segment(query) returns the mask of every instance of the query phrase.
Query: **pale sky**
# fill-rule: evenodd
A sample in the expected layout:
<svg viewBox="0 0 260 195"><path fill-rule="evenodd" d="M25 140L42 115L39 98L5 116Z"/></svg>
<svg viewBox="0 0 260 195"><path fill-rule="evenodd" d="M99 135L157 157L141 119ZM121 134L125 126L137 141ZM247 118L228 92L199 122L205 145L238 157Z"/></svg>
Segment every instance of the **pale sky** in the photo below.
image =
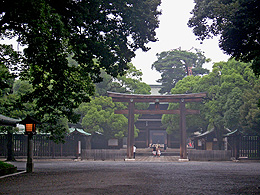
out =
<svg viewBox="0 0 260 195"><path fill-rule="evenodd" d="M191 16L190 12L191 12L194 6L193 0L162 0L162 3L159 9L162 10L162 14L159 18L160 22L159 28L156 30L158 41L154 43L149 43L148 46L152 48L147 52L143 52L139 49L136 53L136 57L132 61L133 65L138 69L140 69L143 73L143 82L150 84L160 84L155 81L160 78L160 73L155 70L150 69L152 65L157 59L156 54L165 51L167 51L181 47L182 50L190 50L192 47L200 49L206 53L204 55L213 61L203 67L211 70L213 62L226 61L228 60L229 56L225 55L220 49L218 45L218 39L216 38L204 41L201 45L200 41L196 40L197 37L193 34L192 29L187 26L187 22Z"/></svg>

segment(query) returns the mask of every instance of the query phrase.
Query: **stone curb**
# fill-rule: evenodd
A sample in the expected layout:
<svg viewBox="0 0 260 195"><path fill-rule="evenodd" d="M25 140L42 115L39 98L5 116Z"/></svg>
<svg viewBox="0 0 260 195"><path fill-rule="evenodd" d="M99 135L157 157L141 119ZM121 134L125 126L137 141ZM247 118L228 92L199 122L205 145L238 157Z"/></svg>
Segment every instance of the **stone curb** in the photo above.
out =
<svg viewBox="0 0 260 195"><path fill-rule="evenodd" d="M13 176L21 174L26 173L26 171L20 171L16 173L15 173L2 176L0 176L0 179L7 177Z"/></svg>

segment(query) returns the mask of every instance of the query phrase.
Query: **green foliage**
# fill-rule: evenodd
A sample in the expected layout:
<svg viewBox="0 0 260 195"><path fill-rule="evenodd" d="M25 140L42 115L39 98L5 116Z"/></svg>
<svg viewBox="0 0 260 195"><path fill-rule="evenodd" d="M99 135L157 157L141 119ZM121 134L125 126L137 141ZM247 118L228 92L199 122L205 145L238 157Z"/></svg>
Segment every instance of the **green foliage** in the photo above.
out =
<svg viewBox="0 0 260 195"><path fill-rule="evenodd" d="M143 82L142 81L142 74L141 70L137 70L135 66L134 67L132 63L128 63L129 68L124 76L117 76L119 77L113 79L110 75L106 74L103 70L101 73L101 77L103 78L103 81L99 83L95 84L97 93L97 95L107 96L107 91L122 93L137 94L150 94L151 88L150 86ZM149 105L148 103L136 103L136 108L139 109L146 109L150 106Z"/></svg>
<svg viewBox="0 0 260 195"><path fill-rule="evenodd" d="M232 59L227 62L223 62L215 63L211 73L202 77L196 76L189 76L179 81L171 91L171 93L176 94L193 93L206 92L208 93L207 97L202 104L196 103L187 103L186 107L190 109L199 109L202 113L199 115L193 115L187 116L187 130L191 133L195 131L202 131L204 132L213 127L215 128L216 135L218 140L221 140L224 133L224 129L227 128L234 130L238 129L244 133L253 135L258 134L259 136L260 118L260 111L257 105L260 93L259 89L259 79L256 78L250 68L251 64L238 62ZM179 128L179 115L163 115L163 124L168 126L167 133L175 133ZM170 104L169 109L178 109L179 105L177 104Z"/></svg>
<svg viewBox="0 0 260 195"><path fill-rule="evenodd" d="M82 125L87 132L91 133L95 132L99 132L103 134L106 138L121 138L126 135L128 125L128 121L127 119L124 115L118 114L114 114L114 110L119 109L126 109L126 107L121 103L116 103L112 102L112 98L104 96L94 97L89 103L82 103L76 111L79 115L80 113L82 117Z"/></svg>
<svg viewBox="0 0 260 195"><path fill-rule="evenodd" d="M17 171L17 167L14 166L14 165L0 161L0 176L1 176L9 174L16 173Z"/></svg>
<svg viewBox="0 0 260 195"><path fill-rule="evenodd" d="M27 93L27 92L32 90L32 87L28 82L20 80L16 80L12 82L14 86L11 86L5 90L9 92L2 95L4 96L0 96L0 113L6 116L18 119L22 119L26 117L27 114L32 115L34 112L34 104L32 103L22 103L21 101L22 95ZM2 128L0 125L0 132L2 132L7 133L5 132L13 133L17 131L18 131L18 129L13 127L7 127L3 126Z"/></svg>
<svg viewBox="0 0 260 195"><path fill-rule="evenodd" d="M34 106L36 106L32 103L28 102L23 103L22 100L23 95L24 95L32 91L32 86L28 81L16 80L15 80L12 85L9 89L9 93L6 94L0 97L0 112L5 115L10 117L19 118L25 118L27 114L33 115L34 111Z"/></svg>
<svg viewBox="0 0 260 195"><path fill-rule="evenodd" d="M87 1L82 1L60 0L56 1L34 0L29 1L25 0L20 0L8 1L0 0L0 27L1 31L0 38L15 38L23 46L25 46L23 58L19 58L19 63L11 63L12 66L20 70L20 78L27 80L32 85L33 90L28 92L22 99L25 103L34 103L35 117L42 122L54 125L58 125L60 119L66 117L72 122L77 122L78 118L73 111L83 102L88 102L94 93L94 86L93 82L97 82L101 81L100 74L101 69L114 77L124 74L128 67L127 63L131 61L135 51L140 48L145 51L149 49L145 44L156 41L155 34L155 30L158 26L158 17L160 13L157 9L161 2L160 0L149 1L151 0L135 1L129 2L124 0L120 1L103 1L99 0ZM3 57L1 55L1 67ZM0 52L5 51L2 47ZM68 58L71 54L73 58ZM3 63L6 67L8 63Z"/></svg>
<svg viewBox="0 0 260 195"><path fill-rule="evenodd" d="M15 75L15 74L11 72L16 70L14 68L17 63L19 63L19 54L13 50L11 45L0 44L0 96L4 96L10 93L14 81Z"/></svg>
<svg viewBox="0 0 260 195"><path fill-rule="evenodd" d="M9 73L8 69L4 66L5 65L0 63L0 90L2 96L6 94L7 92L8 94L8 89L10 90L12 84L14 79L13 80L13 76Z"/></svg>
<svg viewBox="0 0 260 195"><path fill-rule="evenodd" d="M0 170L6 169L14 167L14 165L0 161Z"/></svg>
<svg viewBox="0 0 260 195"><path fill-rule="evenodd" d="M159 93L170 93L171 89L175 86L178 81L182 79L186 76L189 75L189 68L192 68L192 75L196 76L197 75L202 75L209 72L209 71L203 68L202 67L203 64L209 61L203 54L200 50L196 49L196 53L180 50L175 49L170 51L164 52L157 54L157 61L153 63L152 68L154 68L161 73L161 78L156 82L162 83L162 88Z"/></svg>
<svg viewBox="0 0 260 195"><path fill-rule="evenodd" d="M128 123L128 119L122 114L114 114L114 110L122 110L127 109L127 105L123 103L114 103L111 98L105 96L107 93L107 91L111 91L123 93L150 94L151 87L141 81L142 71L138 70L130 63L129 64L130 68L124 76L120 76L116 79L114 79L103 71L102 74L103 82L96 84L96 90L100 93L88 103L83 103L76 109L76 113L81 115L82 123L81 123L85 130L90 133L96 132L100 132L107 138L121 138L127 135ZM150 104L144 103L136 103L136 109L147 109ZM138 134L139 130L135 128L135 136L139 135ZM135 121L138 119L139 115L135 115ZM103 94L100 96L98 95Z"/></svg>
<svg viewBox="0 0 260 195"><path fill-rule="evenodd" d="M260 135L259 126L260 128L260 111L258 103L258 101L260 98L260 81L259 78L253 88L246 89L242 97L244 103L240 108L240 122L242 126L243 132L250 135Z"/></svg>
<svg viewBox="0 0 260 195"><path fill-rule="evenodd" d="M219 45L221 49L225 51L225 52L238 60L241 60L245 62L249 62L253 60L252 67L256 75L260 75L260 68L259 64L260 60L259 30L260 22L259 18L260 8L260 2L257 0L247 0L249 1L241 0L195 0L195 6L192 12L193 15L188 22L188 26L192 28L195 35L199 37L197 38L203 41L203 40L215 36L220 35Z"/></svg>
<svg viewBox="0 0 260 195"><path fill-rule="evenodd" d="M107 74L103 71L101 71L101 76L103 79L103 81L99 83L95 84L97 93L99 95L107 95L107 91L109 91L121 93L142 94L150 94L151 89L150 86L143 82L142 81L142 75L143 75L141 71L136 69L136 68L132 63L128 63L129 68L130 69L126 71L126 74L122 76L118 76L118 77L113 79L110 75Z"/></svg>
<svg viewBox="0 0 260 195"><path fill-rule="evenodd" d="M50 138L52 140L57 143L64 143L64 137L69 133L68 120L66 117L57 116L49 115L45 115L42 121L49 121L44 123L43 123L37 128L43 133L51 133Z"/></svg>
<svg viewBox="0 0 260 195"><path fill-rule="evenodd" d="M212 73L201 78L201 79L198 83L198 89L208 92L208 98L205 102L205 107L201 110L205 114L205 118L209 124L215 128L216 135L218 140L222 140L222 135L223 137L225 127L233 130L237 129L241 129L239 110L243 103L242 98L241 99L244 90L250 87L250 83L243 78L243 67L246 65L243 63L236 64L239 66L234 66L235 60L230 60L227 62L221 62L214 64ZM248 68L251 64L247 64Z"/></svg>
<svg viewBox="0 0 260 195"><path fill-rule="evenodd" d="M176 85L171 91L172 94L181 94L192 93L196 90L198 83L201 78L200 76L188 76L179 81ZM200 131L204 130L204 132L207 128L207 122L203 116L203 114L199 114L201 115L188 115L186 116L187 126L187 133L190 134L196 131ZM170 134L179 135L178 130L179 132L179 124L180 116L178 115L163 115L162 122L167 128L167 133ZM198 103L188 103L187 105L186 103L186 108L190 109L201 110L203 106L202 104ZM171 103L168 109L172 110L176 110L179 109L179 103Z"/></svg>

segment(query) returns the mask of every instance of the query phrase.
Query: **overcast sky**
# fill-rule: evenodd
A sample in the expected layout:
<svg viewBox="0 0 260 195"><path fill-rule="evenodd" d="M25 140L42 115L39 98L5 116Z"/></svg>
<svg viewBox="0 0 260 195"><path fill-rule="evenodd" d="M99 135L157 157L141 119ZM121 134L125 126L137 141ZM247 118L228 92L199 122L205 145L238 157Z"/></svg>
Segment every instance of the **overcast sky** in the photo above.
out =
<svg viewBox="0 0 260 195"><path fill-rule="evenodd" d="M138 69L141 69L143 73L143 82L150 84L159 84L155 81L160 78L160 73L155 70L151 70L151 66L157 59L156 54L165 51L167 51L181 47L182 50L188 50L194 47L200 49L205 52L205 57L212 59L212 62L205 65L205 68L211 69L213 62L226 61L229 57L220 50L218 46L218 39L216 38L212 40L207 40L200 44L200 41L196 40L196 38L191 29L187 25L188 20L191 16L190 12L191 12L194 6L193 0L162 0L162 3L159 9L162 10L162 14L159 18L160 22L159 28L156 30L158 41L155 43L151 43L147 45L152 48L147 52L143 52L139 49L136 53L136 57L132 61L133 65Z"/></svg>

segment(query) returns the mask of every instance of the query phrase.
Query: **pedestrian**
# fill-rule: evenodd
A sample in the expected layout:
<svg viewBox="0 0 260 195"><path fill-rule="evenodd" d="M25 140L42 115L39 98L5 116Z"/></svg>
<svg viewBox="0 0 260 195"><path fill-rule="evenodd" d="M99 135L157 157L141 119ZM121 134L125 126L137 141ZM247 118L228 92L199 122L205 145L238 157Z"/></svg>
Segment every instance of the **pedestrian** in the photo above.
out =
<svg viewBox="0 0 260 195"><path fill-rule="evenodd" d="M157 153L158 157L160 157L161 153L160 148L158 148Z"/></svg>
<svg viewBox="0 0 260 195"><path fill-rule="evenodd" d="M134 160L135 158L136 150L136 146L134 144L133 146L133 150Z"/></svg>
<svg viewBox="0 0 260 195"><path fill-rule="evenodd" d="M167 144L164 144L164 152L166 152L167 146Z"/></svg>
<svg viewBox="0 0 260 195"><path fill-rule="evenodd" d="M160 148L160 144L158 144L156 149L158 157L160 157L161 153Z"/></svg>
<svg viewBox="0 0 260 195"><path fill-rule="evenodd" d="M155 158L156 154L156 147L153 143L153 148L152 146L153 150L152 153Z"/></svg>

